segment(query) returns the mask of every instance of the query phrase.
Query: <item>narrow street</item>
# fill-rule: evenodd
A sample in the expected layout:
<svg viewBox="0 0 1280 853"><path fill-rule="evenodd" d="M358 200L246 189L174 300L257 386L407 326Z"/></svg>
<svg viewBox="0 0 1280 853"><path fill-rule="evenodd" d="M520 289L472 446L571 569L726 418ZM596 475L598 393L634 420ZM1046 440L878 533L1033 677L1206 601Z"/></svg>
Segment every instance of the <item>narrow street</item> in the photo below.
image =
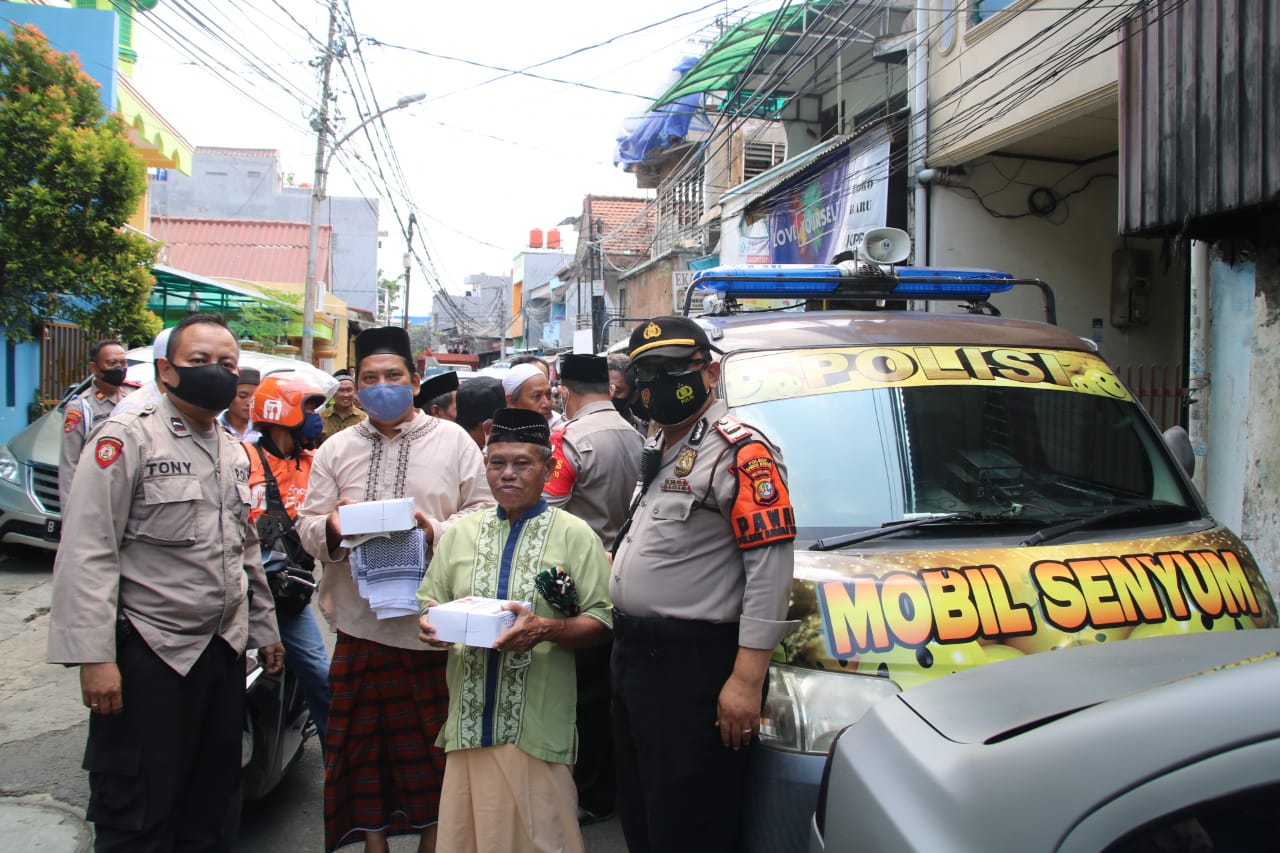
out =
<svg viewBox="0 0 1280 853"><path fill-rule="evenodd" d="M87 715L79 700L78 670L44 663L51 589L52 553L7 546L0 558L0 823L10 814L34 815L42 829L38 838L45 853L78 853L89 849L91 830L82 820L89 793L87 775L80 767L87 727ZM309 742L300 761L275 791L261 801L245 804L239 838L230 849L236 853L258 853L282 850L323 851L323 771L318 744ZM617 819L583 829L588 853L621 853L625 848ZM413 851L417 843L404 837L391 843L394 851ZM4 849L38 849L6 834Z"/></svg>

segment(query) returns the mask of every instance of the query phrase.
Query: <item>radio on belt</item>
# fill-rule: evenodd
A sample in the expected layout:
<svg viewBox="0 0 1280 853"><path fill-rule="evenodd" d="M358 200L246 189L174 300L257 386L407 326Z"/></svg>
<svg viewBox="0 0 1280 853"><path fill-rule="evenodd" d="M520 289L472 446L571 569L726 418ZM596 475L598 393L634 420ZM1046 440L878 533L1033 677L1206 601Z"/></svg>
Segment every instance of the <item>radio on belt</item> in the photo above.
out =
<svg viewBox="0 0 1280 853"><path fill-rule="evenodd" d="M516 613L501 609L507 600L469 596L430 607L427 612L428 619L436 631L436 640L458 643L476 647L492 648L497 638L514 626ZM521 602L526 608L531 609L531 603Z"/></svg>

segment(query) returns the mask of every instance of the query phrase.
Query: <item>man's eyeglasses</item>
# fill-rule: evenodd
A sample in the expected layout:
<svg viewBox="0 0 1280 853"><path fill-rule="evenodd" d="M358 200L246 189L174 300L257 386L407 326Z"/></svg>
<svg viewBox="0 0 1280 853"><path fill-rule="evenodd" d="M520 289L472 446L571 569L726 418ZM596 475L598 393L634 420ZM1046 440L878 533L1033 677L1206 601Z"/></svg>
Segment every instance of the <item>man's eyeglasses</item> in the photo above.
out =
<svg viewBox="0 0 1280 853"><path fill-rule="evenodd" d="M664 362L635 364L631 366L637 379L643 381L651 381L661 375L677 376L700 371L708 365L709 361L701 356L681 359L669 359Z"/></svg>

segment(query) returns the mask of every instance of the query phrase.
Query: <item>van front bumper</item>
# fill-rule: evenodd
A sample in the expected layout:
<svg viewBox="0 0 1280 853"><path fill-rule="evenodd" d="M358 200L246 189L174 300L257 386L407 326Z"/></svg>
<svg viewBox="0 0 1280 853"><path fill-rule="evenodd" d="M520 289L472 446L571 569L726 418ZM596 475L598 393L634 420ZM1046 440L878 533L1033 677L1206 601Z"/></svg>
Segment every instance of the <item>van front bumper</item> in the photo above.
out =
<svg viewBox="0 0 1280 853"><path fill-rule="evenodd" d="M808 845L810 826L816 807L826 756L787 752L758 745L753 748L749 764L743 832L743 850L747 853L805 853Z"/></svg>

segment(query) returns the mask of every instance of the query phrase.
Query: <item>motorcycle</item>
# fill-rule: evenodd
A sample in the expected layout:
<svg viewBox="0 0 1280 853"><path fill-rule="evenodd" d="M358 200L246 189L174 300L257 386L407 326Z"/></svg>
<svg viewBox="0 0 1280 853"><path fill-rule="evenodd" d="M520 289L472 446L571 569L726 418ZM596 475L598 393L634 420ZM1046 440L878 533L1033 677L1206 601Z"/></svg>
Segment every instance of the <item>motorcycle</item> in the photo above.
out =
<svg viewBox="0 0 1280 853"><path fill-rule="evenodd" d="M277 676L266 675L255 649L246 654L246 682L245 715L241 754L243 799L254 800L264 797L274 789L301 754L306 741L317 733L304 701L299 681L287 667Z"/></svg>

